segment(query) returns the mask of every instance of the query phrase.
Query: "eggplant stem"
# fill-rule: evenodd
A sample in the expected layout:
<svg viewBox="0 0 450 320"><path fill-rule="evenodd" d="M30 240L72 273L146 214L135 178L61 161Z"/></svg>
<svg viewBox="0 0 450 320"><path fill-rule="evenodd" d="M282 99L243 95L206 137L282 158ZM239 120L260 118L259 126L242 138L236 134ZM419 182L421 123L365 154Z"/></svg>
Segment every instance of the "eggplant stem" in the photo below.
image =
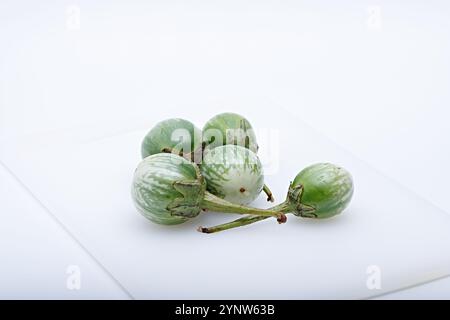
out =
<svg viewBox="0 0 450 320"><path fill-rule="evenodd" d="M267 201L272 202L276 201L275 200L271 191L267 185L265 184L264 183L263 190L264 192L267 196Z"/></svg>
<svg viewBox="0 0 450 320"><path fill-rule="evenodd" d="M279 211L268 209L261 209L234 204L218 197L214 195L209 192L205 192L205 195L202 204L202 208L214 211L226 213L248 214L269 217L275 217L281 223L286 220L284 213Z"/></svg>
<svg viewBox="0 0 450 320"><path fill-rule="evenodd" d="M193 151L188 153L184 153L181 149L178 153L172 148L166 147L161 150L162 153L173 153L178 155L184 158L189 161L193 162L197 164L200 164L202 160L203 147L201 145L200 147Z"/></svg>
<svg viewBox="0 0 450 320"><path fill-rule="evenodd" d="M202 233L215 233L235 228L243 226L267 219L269 217L261 216L247 216L230 222L215 226L211 227L200 227L196 230Z"/></svg>
<svg viewBox="0 0 450 320"><path fill-rule="evenodd" d="M265 216L261 216L249 215L244 217L243 217L230 222L218 225L211 227L200 227L196 230L202 233L215 233L236 228L247 225L264 220L270 217ZM289 210L287 202L278 205L268 210L281 211L286 211L286 214ZM279 223L284 223L286 220L282 221L279 221Z"/></svg>

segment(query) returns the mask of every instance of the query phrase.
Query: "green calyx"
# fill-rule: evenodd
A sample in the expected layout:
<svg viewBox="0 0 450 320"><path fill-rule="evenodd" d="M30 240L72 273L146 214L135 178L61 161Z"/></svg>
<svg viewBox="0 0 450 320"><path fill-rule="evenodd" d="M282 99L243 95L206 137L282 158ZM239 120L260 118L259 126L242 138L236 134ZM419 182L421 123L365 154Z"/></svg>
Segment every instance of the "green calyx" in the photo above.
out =
<svg viewBox="0 0 450 320"><path fill-rule="evenodd" d="M303 185L299 185L295 186L291 183L288 191L288 195L285 204L286 210L285 214L288 212L300 217L309 218L318 218L315 207L309 206L302 203L302 197L304 190Z"/></svg>
<svg viewBox="0 0 450 320"><path fill-rule="evenodd" d="M167 210L171 213L172 216L175 216L187 218L193 218L197 216L201 211L203 199L204 199L206 190L206 184L197 167L196 166L197 180L192 181L175 181L173 184L174 189L178 191L182 196L175 199L167 206Z"/></svg>

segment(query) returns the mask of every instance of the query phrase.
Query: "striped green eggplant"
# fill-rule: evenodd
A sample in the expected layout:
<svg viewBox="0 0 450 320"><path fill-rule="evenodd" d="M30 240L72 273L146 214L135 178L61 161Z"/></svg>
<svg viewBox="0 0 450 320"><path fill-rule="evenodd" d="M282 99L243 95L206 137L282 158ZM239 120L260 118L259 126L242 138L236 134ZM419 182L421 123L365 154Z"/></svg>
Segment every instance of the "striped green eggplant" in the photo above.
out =
<svg viewBox="0 0 450 320"><path fill-rule="evenodd" d="M231 203L212 194L206 190L206 182L196 164L177 155L170 153L159 153L145 158L138 166L134 174L131 193L134 204L140 213L152 222L165 225L173 225L182 223L197 216L203 210L228 213L248 214L269 217L275 217L281 223L286 221L285 215L279 212L242 206Z"/></svg>
<svg viewBox="0 0 450 320"><path fill-rule="evenodd" d="M202 131L203 137L203 149L210 150L220 146L229 145L235 145L247 148L256 154L259 148L254 130L249 121L244 117L236 113L226 112L217 115L210 119L204 126ZM272 202L274 201L273 194L265 184L262 190L265 192L268 198L267 200Z"/></svg>
<svg viewBox="0 0 450 320"><path fill-rule="evenodd" d="M217 196L233 203L245 205L250 203L256 199L263 189L264 183L264 177L262 165L257 155L250 150L243 147L232 145L225 145L210 150L206 150L204 156L201 166L201 171L207 182L207 190Z"/></svg>
<svg viewBox="0 0 450 320"><path fill-rule="evenodd" d="M219 114L210 119L203 127L203 142L206 147L213 148L224 145L236 145L244 147L256 153L258 150L258 146L255 133L249 121L239 114L227 112Z"/></svg>
<svg viewBox="0 0 450 320"><path fill-rule="evenodd" d="M202 148L202 132L192 123L186 120L178 118L173 118L162 121L156 124L148 133L143 140L141 147L141 154L143 158L156 154L164 152L172 152L181 155L186 155L191 161L197 151L201 152Z"/></svg>
<svg viewBox="0 0 450 320"><path fill-rule="evenodd" d="M343 212L349 204L353 195L354 187L352 178L349 172L342 168L329 163L319 163L310 166L301 171L290 185L287 198L284 202L270 209L270 210L279 211L285 213L291 213L297 216L306 218L323 219L330 218ZM212 233L250 224L265 219L265 217L248 216L234 221L217 226L208 228L199 227L198 231L206 233Z"/></svg>

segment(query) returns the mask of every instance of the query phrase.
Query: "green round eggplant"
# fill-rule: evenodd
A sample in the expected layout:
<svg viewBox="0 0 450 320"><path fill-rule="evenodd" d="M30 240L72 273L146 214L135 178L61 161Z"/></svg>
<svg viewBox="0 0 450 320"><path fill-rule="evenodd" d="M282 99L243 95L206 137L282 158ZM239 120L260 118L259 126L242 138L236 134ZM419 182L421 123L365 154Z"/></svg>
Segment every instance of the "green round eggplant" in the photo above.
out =
<svg viewBox="0 0 450 320"><path fill-rule="evenodd" d="M249 121L239 114L227 112L215 116L206 123L203 129L203 143L206 148L213 148L224 145L236 145L244 147L256 153L258 150L258 146L255 133Z"/></svg>
<svg viewBox="0 0 450 320"><path fill-rule="evenodd" d="M262 191L264 184L264 177L262 165L257 155L250 150L243 147L232 145L225 145L206 151L203 160L201 167L201 171L207 182L207 190L217 196L233 203L245 205L255 200Z"/></svg>
<svg viewBox="0 0 450 320"><path fill-rule="evenodd" d="M189 121L178 118L173 118L162 121L155 125L148 133L143 140L141 147L141 151L142 159L152 155L164 152L172 152L178 154L193 154L196 150L201 150L202 141L202 131Z"/></svg>
<svg viewBox="0 0 450 320"><path fill-rule="evenodd" d="M293 197L290 201L294 209L294 214L304 217L323 219L332 217L342 212L347 207L351 200L354 190L353 181L349 172L343 168L329 163L319 163L310 166L301 171L295 178L290 187L289 194Z"/></svg>
<svg viewBox="0 0 450 320"><path fill-rule="evenodd" d="M138 166L135 172L132 187L132 198L136 207L140 213L153 222L160 224L169 225L179 224L187 221L189 217L174 214L169 208L170 205L183 197L182 193L173 185L180 181L189 181L195 183L198 179L194 163L174 154L168 153L159 153L145 158ZM200 213L200 207L194 209L190 216L194 217ZM201 187L199 192L202 192Z"/></svg>
<svg viewBox="0 0 450 320"><path fill-rule="evenodd" d="M209 150L226 145L234 145L243 147L250 150L256 154L259 150L255 133L249 121L244 117L238 114L228 112L219 114L210 119L205 125L202 131L203 137L203 147L205 150ZM274 198L270 189L267 185L263 185L263 191L267 194L267 201L274 202Z"/></svg>

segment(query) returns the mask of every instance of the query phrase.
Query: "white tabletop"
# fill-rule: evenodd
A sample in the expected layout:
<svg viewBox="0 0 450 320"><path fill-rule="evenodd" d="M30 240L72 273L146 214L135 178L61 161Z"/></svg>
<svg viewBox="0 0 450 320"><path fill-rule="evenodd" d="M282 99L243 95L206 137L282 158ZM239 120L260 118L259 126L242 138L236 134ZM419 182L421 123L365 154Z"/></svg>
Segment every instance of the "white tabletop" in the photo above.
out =
<svg viewBox="0 0 450 320"><path fill-rule="evenodd" d="M4 258L0 275L0 282L1 286L0 299L126 299L130 296L90 253L74 239L70 232L18 182L13 174L0 165L0 193L2 197L0 204L0 214L3 222L0 227L0 256Z"/></svg>
<svg viewBox="0 0 450 320"><path fill-rule="evenodd" d="M0 167L0 189L2 194L8 194L0 204L0 211L5 222L1 227L0 238L0 243L6 244L0 247L0 255L9 257L8 264L4 265L0 277L0 282L2 286L0 297L4 299L24 298L25 299L129 299L130 295L103 267L94 257L73 238L70 232L61 227L60 223L35 199L28 192L5 167ZM450 299L450 278L443 278L424 284L419 284L414 287L379 296L373 299Z"/></svg>

